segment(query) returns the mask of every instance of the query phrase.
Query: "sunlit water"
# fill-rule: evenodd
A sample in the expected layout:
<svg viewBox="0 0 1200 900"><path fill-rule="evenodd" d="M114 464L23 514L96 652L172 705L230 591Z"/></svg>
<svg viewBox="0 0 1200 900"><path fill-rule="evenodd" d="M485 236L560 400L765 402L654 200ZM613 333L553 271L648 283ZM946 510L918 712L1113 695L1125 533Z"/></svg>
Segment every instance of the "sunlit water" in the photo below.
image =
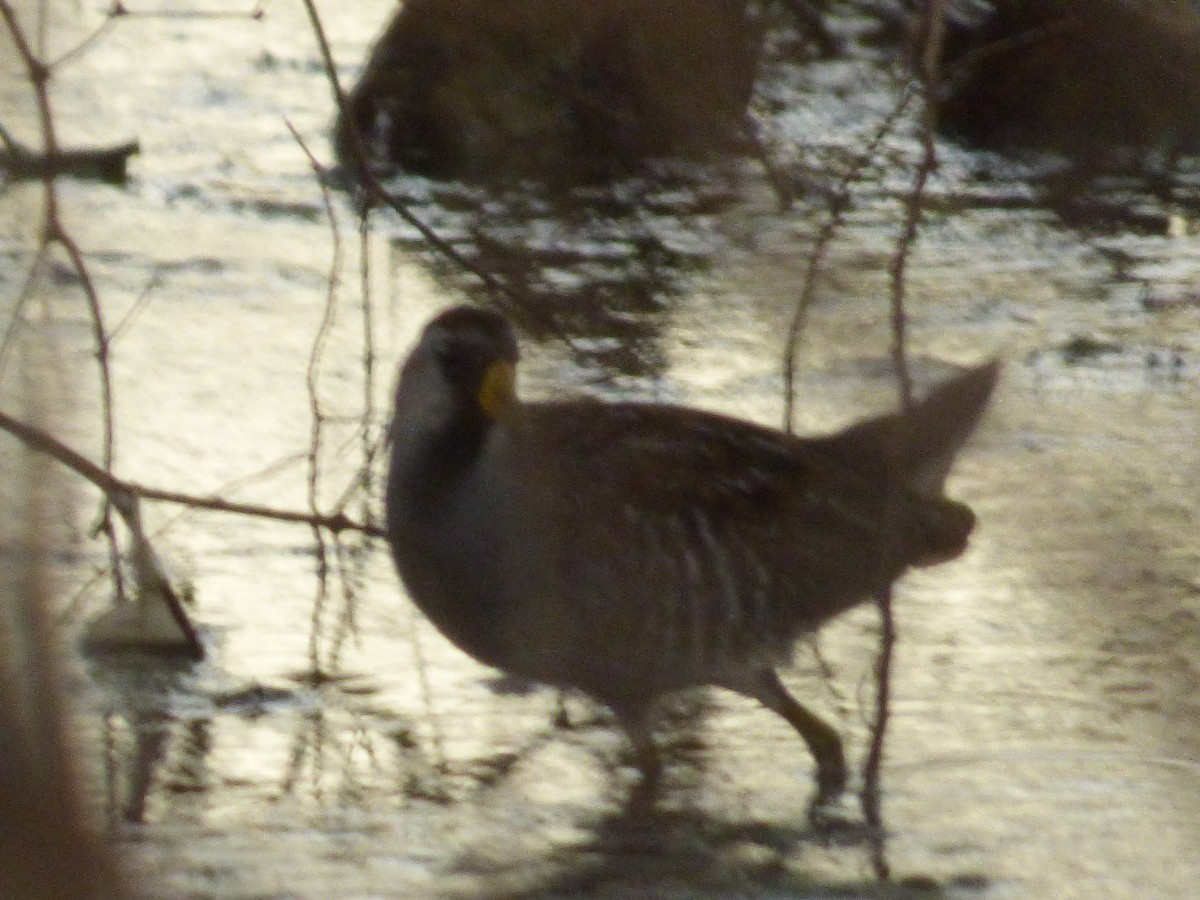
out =
<svg viewBox="0 0 1200 900"><path fill-rule="evenodd" d="M1068 231L1050 211L999 209L986 201L1024 190L977 174L1000 165L943 145L934 203L908 267L910 346L923 384L958 364L1000 354L1008 362L993 410L950 484L981 516L969 555L906 580L897 596L901 634L884 789L888 861L904 889L974 897L1191 897L1200 875L1200 567L1197 409L1200 245L1193 236ZM555 728L556 696L510 691L447 644L411 609L380 545L350 559L352 602L336 577L319 607L313 535L307 528L156 505L147 511L160 551L193 588L210 659L196 666L141 659L88 658L74 672L82 746L99 813L152 896L673 896L894 896L873 880L867 847L824 840L805 823L811 762L791 729L751 703L715 696L698 711L667 782L667 819L650 835L619 824L620 800L632 779L620 737L580 698L566 698L574 729ZM337 246L318 184L284 120L326 161L330 98L303 10L277 4L263 20L127 18L54 82L65 142L142 141L128 187L61 183L68 226L85 251L112 329L119 473L145 484L302 510L312 421L304 374L337 264L336 315L319 371L324 427L320 503L340 496L358 461L365 400L359 238L346 197L336 194ZM776 424L782 420L781 346L823 214L820 196L803 196L783 215L760 167L750 163L690 185L632 182L599 213L403 179L396 188L465 255L519 287L529 340L521 390L538 397L568 389L684 402ZM858 202L830 248L800 353L800 429L828 429L892 402L886 279L909 168L894 164L855 187ZM367 421L377 436L396 364L432 311L481 292L389 215L378 215L367 248L376 363ZM862 145L890 104L887 81L843 63L819 64L766 85L789 109L767 123L779 157L830 165ZM857 763L864 753L876 632L868 608L828 628L819 645L834 677L821 677L810 647L801 647L790 682L845 731ZM98 435L90 337L83 307L68 283L28 315L45 319L74 385L57 433L94 456ZM82 504L64 524L60 581L65 619L74 631L110 601L104 554L85 536L94 511ZM351 78L390 3L325 10L334 52ZM17 207L36 209L36 188L17 185L4 198L3 297L10 304L30 258ZM5 404L15 395L19 360L2 372ZM899 136L888 147L910 160L917 149ZM339 677L314 687L313 661Z"/></svg>

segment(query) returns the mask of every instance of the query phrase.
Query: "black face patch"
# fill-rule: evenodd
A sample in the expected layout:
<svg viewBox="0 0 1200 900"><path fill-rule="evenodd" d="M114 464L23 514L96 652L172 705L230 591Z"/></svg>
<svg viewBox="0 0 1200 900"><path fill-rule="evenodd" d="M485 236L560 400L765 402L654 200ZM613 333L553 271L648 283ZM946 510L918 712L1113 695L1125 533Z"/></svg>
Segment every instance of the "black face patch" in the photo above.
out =
<svg viewBox="0 0 1200 900"><path fill-rule="evenodd" d="M486 384L489 370L515 368L518 352L516 340L506 320L496 312L462 305L451 309L432 320L426 328L421 342L451 391L445 418L426 436L416 468L423 473L409 501L415 509L435 509L446 494L476 462L495 423L494 410L488 408Z"/></svg>
<svg viewBox="0 0 1200 900"><path fill-rule="evenodd" d="M426 332L433 343L433 351L448 382L457 388L467 397L474 397L480 388L485 373L492 364L501 359L515 365L519 354L516 340L508 323L499 313L471 306L459 306L442 313L431 322Z"/></svg>

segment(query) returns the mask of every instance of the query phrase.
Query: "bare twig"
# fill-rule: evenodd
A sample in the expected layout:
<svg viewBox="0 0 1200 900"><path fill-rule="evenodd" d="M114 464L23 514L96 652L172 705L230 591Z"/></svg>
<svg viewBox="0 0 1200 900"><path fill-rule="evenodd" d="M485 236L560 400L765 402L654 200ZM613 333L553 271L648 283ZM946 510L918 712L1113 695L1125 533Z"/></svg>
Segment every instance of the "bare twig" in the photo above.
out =
<svg viewBox="0 0 1200 900"><path fill-rule="evenodd" d="M371 473L374 469L374 462L379 456L383 447L388 442L388 434L384 431L376 431L372 436L368 446L363 448L364 460L357 477L347 484L345 489L336 502L332 505L332 509L340 512L345 510L354 498L361 495L365 504L372 495L370 488ZM363 521L370 521L371 515L369 508L363 511Z"/></svg>
<svg viewBox="0 0 1200 900"><path fill-rule="evenodd" d="M186 654L193 659L202 659L205 653L197 632L185 610L145 532L140 515L140 497L128 491L113 491L108 494L109 500L121 515L130 532L132 545L130 558L140 596L165 605L182 637Z"/></svg>
<svg viewBox="0 0 1200 900"><path fill-rule="evenodd" d="M25 279L13 305L13 310L0 341L0 378L3 378L10 352L15 344L21 325L25 306L31 297L41 269L47 258L48 248L46 242L41 242L36 249L34 257L26 274Z"/></svg>
<svg viewBox="0 0 1200 900"><path fill-rule="evenodd" d="M285 119L289 131L308 159L320 189L332 237L332 247L325 301L320 322L312 344L306 370L306 387L310 411L310 438L307 462L307 488L309 509L314 515L318 512L319 496L320 466L324 420L319 391L320 366L327 340L335 321L342 252L341 231L327 186L321 178L321 167L295 128ZM323 673L320 656L321 623L328 598L329 559L323 530L314 524L312 530L317 565L316 570L317 582L311 617L309 640L309 660L314 677Z"/></svg>
<svg viewBox="0 0 1200 900"><path fill-rule="evenodd" d="M370 209L362 208L358 218L359 244L360 313L362 332L363 395L358 431L360 459L356 475L334 508L342 511L354 496L362 498L360 514L364 522L373 522L372 502L375 462L384 439L375 428L375 346L370 263ZM335 534L334 541L338 571L341 580L343 604L329 644L327 663L331 671L337 671L342 650L348 638L357 638L357 599L362 573L363 556L353 552L339 536Z"/></svg>
<svg viewBox="0 0 1200 900"><path fill-rule="evenodd" d="M464 256L418 217L396 196L382 185L371 170L363 138L355 126L348 129L351 135L350 148L354 170L353 175L362 189L367 205L380 204L389 207L418 232L429 246L462 269L478 278L488 290L511 301L518 299L509 286ZM344 117L348 116L347 97L341 86L332 54L319 14L312 0L303 0L314 32L326 71L336 109Z"/></svg>
<svg viewBox="0 0 1200 900"><path fill-rule="evenodd" d="M863 150L856 155L831 195L827 217L819 231L808 259L799 297L787 330L783 364L784 396L783 429L790 433L794 428L795 406L795 379L801 338L807 321L808 312L815 297L818 277L834 237L842 226L852 201L851 188L874 162L883 141L891 132L912 101L915 91L906 88L888 115L880 124Z"/></svg>
<svg viewBox="0 0 1200 900"><path fill-rule="evenodd" d="M312 423L308 461L308 489L310 511L317 513L319 472L325 417L320 403L319 384L320 361L330 332L335 322L342 253L341 232L323 169L294 128L288 123L293 136L306 155L320 187L332 235L333 246L325 307L312 347L306 377ZM334 508L341 512L356 495L364 497L363 518L369 521L372 472L380 442L373 430L375 381L374 376L374 340L369 267L370 211L364 208L359 213L361 313L363 333L363 408L360 414L358 433L362 458L354 476ZM358 581L352 567L362 562L360 556L350 553L338 534L333 534L334 562L342 590L343 604L323 661L320 652L320 636L329 594L328 581L331 569L327 546L322 530L313 526L316 547L318 584L313 608L309 653L315 676L335 672L345 640L355 632Z"/></svg>
<svg viewBox="0 0 1200 900"><path fill-rule="evenodd" d="M473 264L416 217L395 197L382 186L370 170L361 134L353 127L351 138L351 152L356 170L354 174L369 200L389 206L420 233L429 246L481 280L487 287L511 300L515 299L510 288ZM427 664L420 639L419 613L411 603L408 608L411 619L408 631L411 641L421 697L431 724L436 768L444 773L447 768L447 758L441 730L437 722ZM341 87L333 57L318 13L312 0L303 0L323 59L336 108L343 117L347 115L347 98ZM386 437L363 434L366 460L374 459ZM364 306L364 337L371 359L372 339L366 331L370 306ZM368 535L385 535L384 530L371 522L359 527ZM343 497L336 508L341 509L350 501L359 485L355 483ZM368 220L365 215L371 204L363 204L364 216L360 224L365 236ZM364 268L364 304L368 303L365 282L368 274ZM364 238L364 260L367 255Z"/></svg>
<svg viewBox="0 0 1200 900"><path fill-rule="evenodd" d="M375 432L375 367L376 357L372 300L370 257L370 209L363 209L359 216L360 256L360 286L363 353L363 401L361 437L362 464L360 470L361 477L360 482L364 498L372 496L374 463L380 443ZM370 517L369 506L364 504L364 518Z"/></svg>
<svg viewBox="0 0 1200 900"><path fill-rule="evenodd" d="M928 181L937 164L935 133L937 121L937 96L944 24L943 0L927 0L922 7L917 43L914 52L914 65L922 96L920 127L922 154L915 171L913 187L905 206L905 221L889 266L893 364L895 368L904 423L910 422L915 405L912 380L907 357L907 323L905 308L907 266L923 215L923 200ZM890 584L876 598L881 620L881 643L876 665L876 704L867 759L864 764L863 808L865 817L877 838L874 861L877 876L888 878L889 868L884 852L881 787L881 767L890 712L891 677L897 633ZM904 489L904 473L911 450L906 450L889 481L894 500L888 504L889 515L897 520L901 508L900 494ZM898 520L887 528L887 534L898 534ZM910 435L903 445L912 447ZM886 548L885 552L898 552L898 548Z"/></svg>
<svg viewBox="0 0 1200 900"><path fill-rule="evenodd" d="M160 286L160 278L156 272L148 281L127 311L111 330L109 335L110 345L117 342L120 337L137 319L148 304L156 288Z"/></svg>
<svg viewBox="0 0 1200 900"><path fill-rule="evenodd" d="M100 25L73 46L60 54L54 59L48 62L49 68L55 69L77 58L85 53L108 31L112 28L116 20L117 16L111 9Z"/></svg>
<svg viewBox="0 0 1200 900"><path fill-rule="evenodd" d="M111 473L115 452L114 407L108 338L98 294L80 248L64 228L59 213L56 182L52 174L42 176L43 192L42 240L46 243L58 243L67 253L84 294L91 322L96 358L100 376L101 412L103 433L102 467ZM0 16L4 21L34 91L42 137L42 153L52 158L60 155L48 87L51 71L34 53L9 1L0 0ZM100 512L100 523L97 529L107 534L114 578L119 596L121 592L119 549L111 521L111 514L107 500Z"/></svg>
<svg viewBox="0 0 1200 900"><path fill-rule="evenodd" d="M360 569L355 566L355 555L339 535L333 536L334 552L342 588L342 606L337 619L329 645L326 668L331 672L336 673L340 666L341 652L348 638L357 636L357 603Z"/></svg>
<svg viewBox="0 0 1200 900"><path fill-rule="evenodd" d="M370 537L386 537L386 532L379 525L357 523L342 512L327 514L285 509L228 501L218 497L206 497L151 487L119 478L51 436L0 411L0 429L13 435L34 449L48 455L90 481L108 497L125 493L147 500L181 505L192 508L320 527L336 534L345 531L359 532Z"/></svg>

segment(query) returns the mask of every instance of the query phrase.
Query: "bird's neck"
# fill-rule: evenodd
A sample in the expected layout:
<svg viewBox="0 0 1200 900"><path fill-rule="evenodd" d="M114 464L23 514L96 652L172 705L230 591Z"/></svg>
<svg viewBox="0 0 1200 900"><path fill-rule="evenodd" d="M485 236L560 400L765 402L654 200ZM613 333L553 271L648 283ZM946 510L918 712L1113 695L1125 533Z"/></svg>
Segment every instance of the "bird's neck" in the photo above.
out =
<svg viewBox="0 0 1200 900"><path fill-rule="evenodd" d="M415 602L444 634L478 660L495 666L504 658L496 621L499 580L496 568L487 564L495 552L493 529L505 507L497 501L480 471L486 469L491 442L498 438L499 426L486 420L469 421L459 417L430 428L428 422L420 435L396 433L386 499L388 530L397 566Z"/></svg>
<svg viewBox="0 0 1200 900"><path fill-rule="evenodd" d="M413 442L410 437L393 433L394 447L390 477L390 490L402 492L413 511L426 511L439 505L479 462L495 424L482 415L456 417L434 424L427 424L421 437ZM399 422L393 427L398 431L406 426Z"/></svg>

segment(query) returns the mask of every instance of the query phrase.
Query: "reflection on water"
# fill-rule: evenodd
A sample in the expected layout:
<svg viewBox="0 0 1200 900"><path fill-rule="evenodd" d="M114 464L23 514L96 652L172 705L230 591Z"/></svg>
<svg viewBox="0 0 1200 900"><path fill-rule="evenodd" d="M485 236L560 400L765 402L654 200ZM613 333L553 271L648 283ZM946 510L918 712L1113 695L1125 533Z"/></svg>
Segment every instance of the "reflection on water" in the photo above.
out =
<svg viewBox="0 0 1200 900"><path fill-rule="evenodd" d="M383 549L369 542L343 573L356 598L348 603L337 578L316 616L311 536L298 526L147 508L159 550L189 570L212 660L195 666L97 656L72 681L93 794L129 864L162 896L643 896L647 887L676 896L1188 896L1197 879L1200 663L1196 381L1200 368L1199 248L1187 216L1147 192L1132 205L1183 231L1071 225L1041 206L1037 183L999 161L944 146L930 214L910 267L911 338L919 375L938 377L937 359L963 363L1001 352L1009 362L993 416L956 472L953 489L981 515L971 554L902 585L895 721L884 780L889 855L900 884L881 888L869 876L861 834L832 839L801 824L812 777L806 752L783 723L735 697L690 697L664 736L672 752L664 807L652 821L629 821L620 802L633 779L622 738L586 701L500 684L448 645L406 605ZM309 422L304 366L323 311L333 246L314 179L279 119L281 109L318 147L331 115L301 11L274 6L262 24L134 20L112 30L60 83L63 120L88 133L106 127L136 131L145 148L127 191L69 184L72 223L121 332L113 347L121 471L144 482L209 494L236 480L238 499L303 509ZM584 386L612 395L665 397L778 423L781 347L826 194L816 190L783 213L756 162L688 178L630 181L610 193L546 201L401 179L394 185L462 254L509 286L499 298L435 256L383 212L367 252L376 318L375 427L384 419L393 367L431 311L467 296L514 310L529 339L523 390L536 396ZM800 360L804 427L828 428L891 402L885 273L907 176L897 164L853 186L854 205L830 252ZM885 77L838 62L768 70L763 89L779 111L765 130L807 179L827 189L890 98ZM322 502L333 503L353 471L364 389L350 205L340 197L343 296L321 373L328 424ZM839 721L861 756L876 632L870 609L831 626L817 656L802 646L788 685ZM43 307L67 365L90 377L88 322L68 296ZM63 599L104 563L79 518L61 513ZM328 12L336 52L356 61L390 2ZM86 392L61 427L81 449L96 437ZM26 244L1 246L0 297L15 296ZM77 604L90 615L109 600L94 587ZM902 133L887 148L893 162L912 153Z"/></svg>
<svg viewBox="0 0 1200 900"><path fill-rule="evenodd" d="M673 306L697 275L710 269L714 258L729 245L729 237L721 233L719 212L738 202L740 182L764 177L732 163L725 165L676 164L608 186L560 190L549 197L542 196L536 184L490 191L428 181L417 177L393 179L389 187L469 265L494 277L499 289L488 292L462 266L430 248L418 232L403 230L391 239L396 247L429 263L449 291L469 291L481 301L496 303L535 340L561 340L569 349L570 361L602 385L622 377L642 382L660 380L669 365L661 350L661 330Z"/></svg>

